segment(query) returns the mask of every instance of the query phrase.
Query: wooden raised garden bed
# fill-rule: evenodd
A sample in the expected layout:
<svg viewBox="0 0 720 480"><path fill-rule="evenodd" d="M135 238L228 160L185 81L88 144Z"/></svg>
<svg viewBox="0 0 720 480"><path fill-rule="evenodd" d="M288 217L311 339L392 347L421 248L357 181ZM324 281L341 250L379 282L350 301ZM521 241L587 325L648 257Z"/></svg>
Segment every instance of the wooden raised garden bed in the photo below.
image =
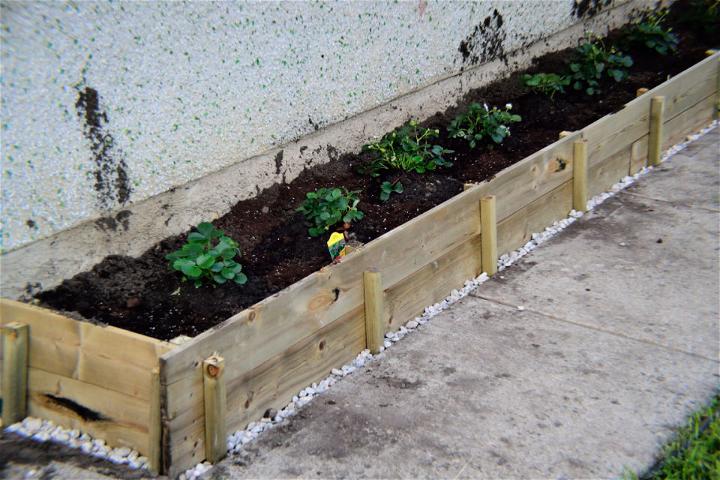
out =
<svg viewBox="0 0 720 480"><path fill-rule="evenodd" d="M717 112L720 54L716 54L628 103L621 111L602 118L580 131L572 132L545 148L371 242L339 264L324 268L179 346L120 329L79 321L30 305L0 298L0 321L8 334L5 338L3 396L23 398L25 392L9 391L8 385L23 385L22 358L18 363L13 342L22 341L9 324L28 325L27 400L27 415L50 419L63 426L79 429L106 440L112 446L129 446L149 457L154 467L173 475L207 458L215 459L225 452L225 433L241 429L271 408L281 409L304 387L328 375L331 369L349 362L368 345L373 346L384 332L396 329L483 271L494 271L498 256L516 249L528 241L531 234L566 216L573 207L582 208L587 197L604 191L619 180L659 158L659 144L664 149L712 121Z"/></svg>

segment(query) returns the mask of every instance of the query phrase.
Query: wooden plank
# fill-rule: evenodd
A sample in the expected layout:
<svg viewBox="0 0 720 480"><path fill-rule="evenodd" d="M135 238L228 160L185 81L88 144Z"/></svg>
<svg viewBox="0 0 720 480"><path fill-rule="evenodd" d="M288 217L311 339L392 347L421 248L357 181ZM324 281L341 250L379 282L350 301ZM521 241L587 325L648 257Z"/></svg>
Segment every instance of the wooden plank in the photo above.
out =
<svg viewBox="0 0 720 480"><path fill-rule="evenodd" d="M278 410L288 404L294 395L303 388L322 379L330 374L331 369L349 362L365 347L365 328L363 306L355 310L288 349L240 377L227 381L228 432L243 428L250 422L258 419L270 408ZM202 373L198 367L196 377L168 386L168 411L173 418L166 421L169 435L167 462L172 462L172 472L180 472L204 459L204 425L202 400L198 401L197 390L202 388ZM230 373L226 366L226 377Z"/></svg>
<svg viewBox="0 0 720 480"><path fill-rule="evenodd" d="M173 346L165 342L110 326L101 326L71 319L46 309L6 299L0 297L0 325L18 321L29 324L30 329L29 366L142 399L148 400L150 395L151 371L156 365L160 355L170 350Z"/></svg>
<svg viewBox="0 0 720 480"><path fill-rule="evenodd" d="M27 416L28 372L28 352L29 330L28 325L15 322L11 322L2 328L3 345L2 384L5 390L2 399L2 424L7 426L20 421Z"/></svg>
<svg viewBox="0 0 720 480"><path fill-rule="evenodd" d="M648 147L648 164L652 166L659 165L662 157L663 131L664 124L665 96L655 96L651 98L650 111L650 121Z"/></svg>
<svg viewBox="0 0 720 480"><path fill-rule="evenodd" d="M601 162L597 162L589 168L588 177L588 196L591 198L603 192L607 191L617 182L629 174L632 151L632 145L629 145L615 153Z"/></svg>
<svg viewBox="0 0 720 480"><path fill-rule="evenodd" d="M502 255L513 251L522 246L530 240L533 233L542 231L554 222L566 217L572 208L572 196L573 188L572 181L568 181L554 190L530 203L510 216L499 222L498 227L498 254Z"/></svg>
<svg viewBox="0 0 720 480"><path fill-rule="evenodd" d="M498 254L497 247L497 227L496 204L496 197L492 195L482 197L480 210L481 214L481 229L482 233L481 252L481 258L482 270L490 276L494 275L497 271Z"/></svg>
<svg viewBox="0 0 720 480"><path fill-rule="evenodd" d="M227 436L226 423L227 403L225 379L224 373L225 367L223 358L214 354L203 362L204 407L205 453L205 459L212 463L216 463L227 454Z"/></svg>
<svg viewBox="0 0 720 480"><path fill-rule="evenodd" d="M445 252L435 260L386 291L386 304L387 308L385 332L396 330L410 320L423 313L424 308L440 301L449 295L452 289L461 287L466 280L477 277L481 272L481 260L478 254L481 247L481 235L475 235L460 246Z"/></svg>
<svg viewBox="0 0 720 480"><path fill-rule="evenodd" d="M587 142L585 139L574 142L573 167L573 208L577 211L583 212L587 211L588 190L587 189L588 180L587 157Z"/></svg>
<svg viewBox="0 0 720 480"><path fill-rule="evenodd" d="M713 120L716 113L716 96L714 94L707 97L684 113L666 121L664 129L666 133L663 145L663 149L667 149L673 145L683 141L687 135L694 133L710 124Z"/></svg>
<svg viewBox="0 0 720 480"><path fill-rule="evenodd" d="M150 405L143 400L35 368L29 368L29 396L28 411L29 415L50 420L67 428L81 430L95 437L104 439L110 446L126 446L136 449L144 455L148 453L147 445L148 439L148 425Z"/></svg>
<svg viewBox="0 0 720 480"><path fill-rule="evenodd" d="M647 165L648 145L649 135L646 135L631 144L631 152L630 167L629 174L633 175L643 169Z"/></svg>
<svg viewBox="0 0 720 480"><path fill-rule="evenodd" d="M718 74L715 64L717 57L711 57L699 63L670 80L650 90L647 95L643 95L631 101L619 112L603 117L582 130L583 136L589 142L588 158L590 167L603 160L612 156L649 133L650 102L653 96L666 96L665 119L670 119L686 110L715 91Z"/></svg>
<svg viewBox="0 0 720 480"><path fill-rule="evenodd" d="M378 272L367 271L363 272L364 294L364 305L367 347L372 354L378 354L383 345L384 333L384 297L381 274Z"/></svg>

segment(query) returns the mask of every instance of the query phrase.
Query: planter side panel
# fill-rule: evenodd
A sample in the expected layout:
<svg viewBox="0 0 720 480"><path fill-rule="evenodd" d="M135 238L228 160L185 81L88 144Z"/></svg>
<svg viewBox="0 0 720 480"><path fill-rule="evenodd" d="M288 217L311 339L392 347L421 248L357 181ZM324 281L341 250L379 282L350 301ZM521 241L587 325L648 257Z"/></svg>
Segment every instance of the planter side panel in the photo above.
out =
<svg viewBox="0 0 720 480"><path fill-rule="evenodd" d="M159 356L171 349L167 343L112 327L105 327L71 319L45 309L0 298L0 325L16 321L30 326L29 352L28 415L51 420L64 427L79 429L104 440L111 446L129 446L145 454L149 451L148 428L150 413L151 369L157 365Z"/></svg>
<svg viewBox="0 0 720 480"><path fill-rule="evenodd" d="M570 149L575 135L546 148L508 169L507 175L493 179L457 196L370 243L338 265L329 266L241 313L164 356L162 381L167 391L167 406L164 421L168 433L167 454L175 472L202 460L202 434L204 427L202 404L202 380L198 364L215 351L225 358L228 389L228 429L243 428L247 422L258 417L268 408L285 405L299 388L327 375L330 369L349 360L365 346L362 282L362 271L374 268L381 272L387 299L386 326L395 328L420 313L424 307L445 297L450 289L479 274L480 244L479 204L481 196L492 193L499 196L499 221L523 210L526 204L554 191L571 180ZM316 355L319 345L318 330L345 340L337 363L309 362L304 357ZM267 375L267 384L261 384L261 374L277 361L290 362L292 375ZM288 352L303 351L290 361L287 357ZM345 324L353 324L362 328L351 328ZM312 350L303 346L313 343ZM329 341L324 348L333 348ZM263 397L271 400L261 403Z"/></svg>
<svg viewBox="0 0 720 480"><path fill-rule="evenodd" d="M718 54L706 59L627 104L623 110L606 116L583 129L581 134L588 140L589 160L589 195L593 196L605 191L625 176L641 169L647 161L647 136L649 132L650 99L654 96L665 96L665 110L664 114L665 134L663 148L667 148L681 140L686 134L708 123L712 119L707 114L706 109L713 102L708 98L716 96L718 77Z"/></svg>

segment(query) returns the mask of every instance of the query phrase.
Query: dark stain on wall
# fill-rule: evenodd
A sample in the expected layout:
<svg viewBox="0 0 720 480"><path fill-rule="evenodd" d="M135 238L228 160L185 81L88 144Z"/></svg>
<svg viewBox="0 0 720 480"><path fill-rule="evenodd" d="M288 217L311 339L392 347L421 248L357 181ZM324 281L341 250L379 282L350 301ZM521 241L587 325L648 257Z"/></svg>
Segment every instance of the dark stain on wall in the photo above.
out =
<svg viewBox="0 0 720 480"><path fill-rule="evenodd" d="M572 0L572 13L576 18L581 19L591 17L597 14L605 7L609 6L612 2L612 0Z"/></svg>
<svg viewBox="0 0 720 480"><path fill-rule="evenodd" d="M280 150L276 155L274 160L275 162L276 174L280 174L281 173L283 158L284 151Z"/></svg>
<svg viewBox="0 0 720 480"><path fill-rule="evenodd" d="M114 138L107 128L109 122L107 113L100 108L100 97L97 91L91 87L79 85L78 90L78 98L76 102L77 114L82 123L85 137L89 140L95 166L94 176L99 208L107 210L119 204L124 204L129 200L131 189L126 166L122 153L115 145Z"/></svg>
<svg viewBox="0 0 720 480"><path fill-rule="evenodd" d="M98 227L104 231L117 231L118 228L122 228L122 230L127 231L129 228L129 219L132 214L131 210L122 210L115 215L115 217L110 216L97 219L95 222Z"/></svg>
<svg viewBox="0 0 720 480"><path fill-rule="evenodd" d="M498 58L506 61L507 58L504 49L504 42L506 38L506 33L503 27L504 21L502 15L495 9L492 15L488 16L479 24L474 29L472 33L461 42L458 50L462 56L462 61L464 65L473 66Z"/></svg>

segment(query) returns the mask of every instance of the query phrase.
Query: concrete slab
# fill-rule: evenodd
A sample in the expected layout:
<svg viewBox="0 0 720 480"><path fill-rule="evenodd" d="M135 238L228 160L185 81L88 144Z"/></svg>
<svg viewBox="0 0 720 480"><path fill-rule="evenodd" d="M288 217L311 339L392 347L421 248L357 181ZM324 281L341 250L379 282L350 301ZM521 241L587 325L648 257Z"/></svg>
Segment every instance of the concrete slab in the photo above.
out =
<svg viewBox="0 0 720 480"><path fill-rule="evenodd" d="M644 181L627 189L626 192L679 205L702 207L720 211L720 128L716 128L700 139L692 143L684 150L672 157L670 161L663 164L653 172L652 181Z"/></svg>
<svg viewBox="0 0 720 480"><path fill-rule="evenodd" d="M718 297L720 290L719 254L720 248L720 213L673 203L621 193L575 224L546 246L535 251L520 264L505 271L493 282L484 285L477 293L480 297L515 305L521 305L545 314L717 360L720 342ZM697 150L692 162L684 158L673 158L662 167L668 169L643 179L637 191L659 193L656 180L671 192L669 182L685 190L693 176L708 179L696 188L708 198L717 192L713 185L720 184L720 169L708 169L707 164L714 160L707 154L715 148L712 142L705 142L703 149ZM675 177L669 178L669 172L675 172Z"/></svg>
<svg viewBox="0 0 720 480"><path fill-rule="evenodd" d="M707 400L718 384L718 363L642 342L550 319L544 316L476 298L468 297L392 348L387 354L342 382L306 407L297 417L262 438L241 456L227 459L214 469L213 478L514 478L607 477L619 475L625 466L638 470L652 463L661 444L667 439L672 427Z"/></svg>

